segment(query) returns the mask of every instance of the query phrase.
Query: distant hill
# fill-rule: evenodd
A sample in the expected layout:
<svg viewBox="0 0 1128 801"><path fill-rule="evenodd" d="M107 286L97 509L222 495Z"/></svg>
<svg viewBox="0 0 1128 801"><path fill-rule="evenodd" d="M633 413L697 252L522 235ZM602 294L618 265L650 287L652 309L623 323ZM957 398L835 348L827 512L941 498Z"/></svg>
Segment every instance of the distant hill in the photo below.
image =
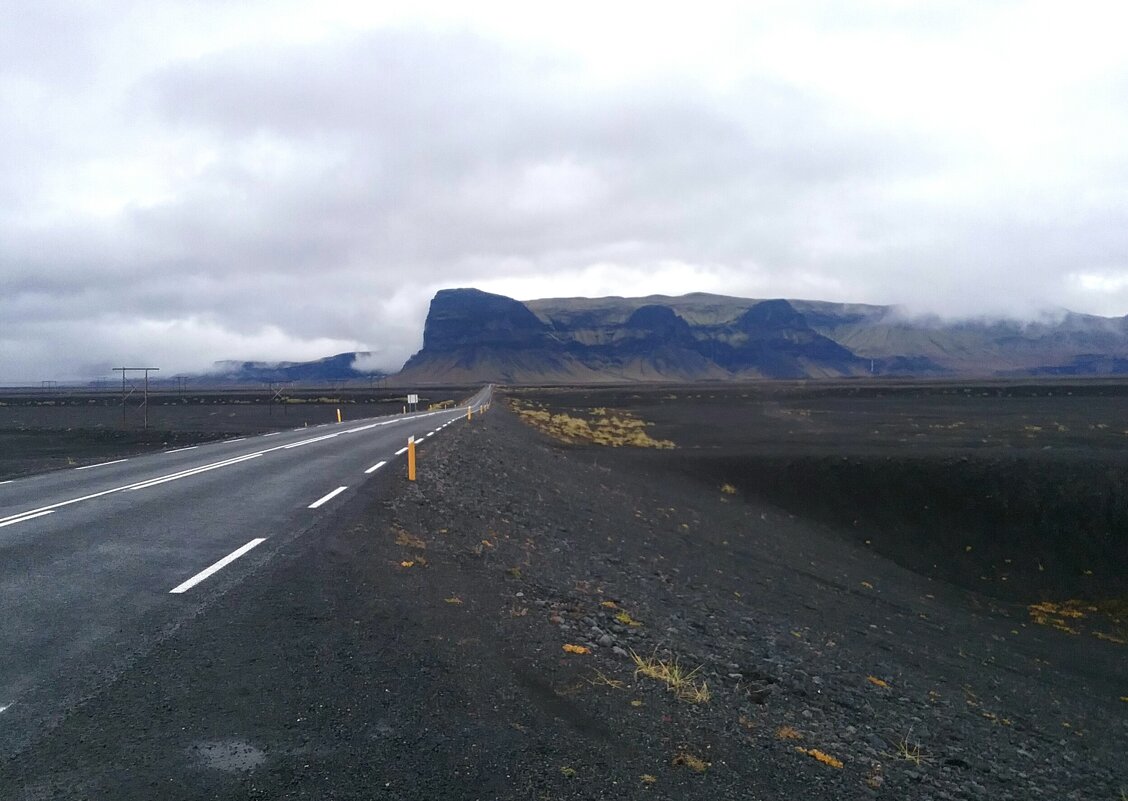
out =
<svg viewBox="0 0 1128 801"><path fill-rule="evenodd" d="M290 382L319 383L376 377L383 377L386 373L355 369L357 360L370 356L368 352L348 352L309 362L282 362L274 363L250 361L227 361L217 362L207 376L208 381L239 383L273 383Z"/></svg>
<svg viewBox="0 0 1128 801"><path fill-rule="evenodd" d="M473 289L447 289L436 293L426 319L423 348L408 360L398 378L418 382L494 381L520 383L722 380L748 378L800 378L864 376L949 376L1100 375L1128 373L1128 318L1107 318L1066 312L1034 322L995 320L950 322L935 318L910 318L894 307L781 299L759 300L698 293L677 297L668 296L547 299L523 302Z"/></svg>

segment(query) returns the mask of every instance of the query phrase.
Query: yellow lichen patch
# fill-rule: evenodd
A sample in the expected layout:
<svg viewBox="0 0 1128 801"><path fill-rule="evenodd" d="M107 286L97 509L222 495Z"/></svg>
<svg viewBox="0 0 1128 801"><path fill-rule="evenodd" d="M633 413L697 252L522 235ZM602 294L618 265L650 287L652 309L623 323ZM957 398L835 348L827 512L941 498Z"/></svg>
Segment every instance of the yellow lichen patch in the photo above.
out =
<svg viewBox="0 0 1128 801"><path fill-rule="evenodd" d="M882 688L888 688L889 684L885 681L881 679L871 675L867 677L867 681L876 686Z"/></svg>
<svg viewBox="0 0 1128 801"><path fill-rule="evenodd" d="M625 611L621 611L617 614L616 614L614 619L621 624L630 627L640 627L644 624L632 618L630 614Z"/></svg>
<svg viewBox="0 0 1128 801"><path fill-rule="evenodd" d="M609 600L605 600L600 603L604 608L613 609L617 608L616 602Z"/></svg>
<svg viewBox="0 0 1128 801"><path fill-rule="evenodd" d="M560 770L563 776L570 779L575 777L577 775L577 771L573 768L569 766L562 766Z"/></svg>
<svg viewBox="0 0 1128 801"><path fill-rule="evenodd" d="M614 447L641 447L665 449L676 447L672 441L655 439L645 431L650 424L625 411L620 411L611 416L605 409L596 409L589 412L588 419L561 413L553 413L543 408L537 408L528 403L514 400L510 405L523 421L553 438L570 443L587 442Z"/></svg>
<svg viewBox="0 0 1128 801"><path fill-rule="evenodd" d="M860 584L864 587L868 589L873 589L874 585L871 583L867 581L861 581Z"/></svg>
<svg viewBox="0 0 1128 801"><path fill-rule="evenodd" d="M800 732L790 725L782 725L776 731L775 736L781 740L801 740L803 736Z"/></svg>
<svg viewBox="0 0 1128 801"><path fill-rule="evenodd" d="M405 560L400 562L400 566L404 568L412 568L415 564L415 560Z"/></svg>
<svg viewBox="0 0 1128 801"><path fill-rule="evenodd" d="M672 761L673 765L687 767L697 773L703 773L710 767L710 763L692 754L683 751L675 755Z"/></svg>
<svg viewBox="0 0 1128 801"><path fill-rule="evenodd" d="M657 778L653 775L649 774L642 774L639 779L645 784L653 784L657 782Z"/></svg>
<svg viewBox="0 0 1128 801"><path fill-rule="evenodd" d="M817 749L808 749L800 747L796 747L796 751L803 753L813 758L822 763L834 768L841 769L843 766L843 762L836 758L828 754Z"/></svg>
<svg viewBox="0 0 1128 801"><path fill-rule="evenodd" d="M453 605L462 605L463 601L459 597L455 596L452 596L444 599L445 603Z"/></svg>
<svg viewBox="0 0 1128 801"><path fill-rule="evenodd" d="M588 647L580 645L570 644L565 644L561 647L565 652L577 654L589 654L590 650Z"/></svg>
<svg viewBox="0 0 1128 801"><path fill-rule="evenodd" d="M728 483L724 483L721 487L721 491L722 493L731 495L736 494L737 490L736 487Z"/></svg>
<svg viewBox="0 0 1128 801"><path fill-rule="evenodd" d="M1087 633L1101 640L1120 645L1128 644L1128 601L1120 600L1092 601L1067 600L1058 602L1045 601L1027 606L1032 622L1074 635Z"/></svg>

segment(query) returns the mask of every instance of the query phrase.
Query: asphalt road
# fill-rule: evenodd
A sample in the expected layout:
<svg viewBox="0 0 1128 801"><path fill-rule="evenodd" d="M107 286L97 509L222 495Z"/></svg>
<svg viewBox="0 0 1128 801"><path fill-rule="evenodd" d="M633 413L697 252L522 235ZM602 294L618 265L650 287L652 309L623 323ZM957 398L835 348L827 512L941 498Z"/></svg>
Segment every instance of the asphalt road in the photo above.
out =
<svg viewBox="0 0 1128 801"><path fill-rule="evenodd" d="M467 417L467 406L441 411L359 420L213 443L0 483L0 758L18 752L76 703L91 695L185 621L205 612L222 592L251 575L289 541L328 520L340 504L388 471L404 469L409 435L422 445ZM487 386L468 403L474 411L491 399Z"/></svg>

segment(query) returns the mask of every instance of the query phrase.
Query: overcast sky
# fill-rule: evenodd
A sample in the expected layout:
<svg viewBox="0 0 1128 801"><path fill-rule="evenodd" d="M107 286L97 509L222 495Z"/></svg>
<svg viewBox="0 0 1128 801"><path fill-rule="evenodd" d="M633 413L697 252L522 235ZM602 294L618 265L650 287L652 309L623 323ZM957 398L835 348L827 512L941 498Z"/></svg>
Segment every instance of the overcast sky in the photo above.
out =
<svg viewBox="0 0 1128 801"><path fill-rule="evenodd" d="M878 1L715 3L606 3L448 3L0 0L0 382L99 377L123 362L160 366L164 374L205 369L218 359L306 360L349 350L373 350L371 366L395 368L420 345L427 302L442 287L473 286L521 298L703 292L899 304L919 313L1028 315L1057 306L1106 315L1128 315L1128 8L1121 2Z"/></svg>

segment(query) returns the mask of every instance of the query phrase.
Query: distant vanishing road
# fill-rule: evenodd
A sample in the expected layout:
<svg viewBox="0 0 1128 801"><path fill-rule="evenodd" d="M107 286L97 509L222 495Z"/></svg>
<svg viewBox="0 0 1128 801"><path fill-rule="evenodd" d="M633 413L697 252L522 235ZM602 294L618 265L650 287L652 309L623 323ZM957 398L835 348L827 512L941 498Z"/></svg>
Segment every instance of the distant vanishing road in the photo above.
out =
<svg viewBox="0 0 1128 801"><path fill-rule="evenodd" d="M286 542L332 514L334 507L388 470L402 470L408 436L424 443L467 416L465 406L456 409L354 421L207 444L0 483L0 757L11 755L180 624L208 610L209 602L225 589L247 578ZM475 412L491 398L487 386L468 404Z"/></svg>

